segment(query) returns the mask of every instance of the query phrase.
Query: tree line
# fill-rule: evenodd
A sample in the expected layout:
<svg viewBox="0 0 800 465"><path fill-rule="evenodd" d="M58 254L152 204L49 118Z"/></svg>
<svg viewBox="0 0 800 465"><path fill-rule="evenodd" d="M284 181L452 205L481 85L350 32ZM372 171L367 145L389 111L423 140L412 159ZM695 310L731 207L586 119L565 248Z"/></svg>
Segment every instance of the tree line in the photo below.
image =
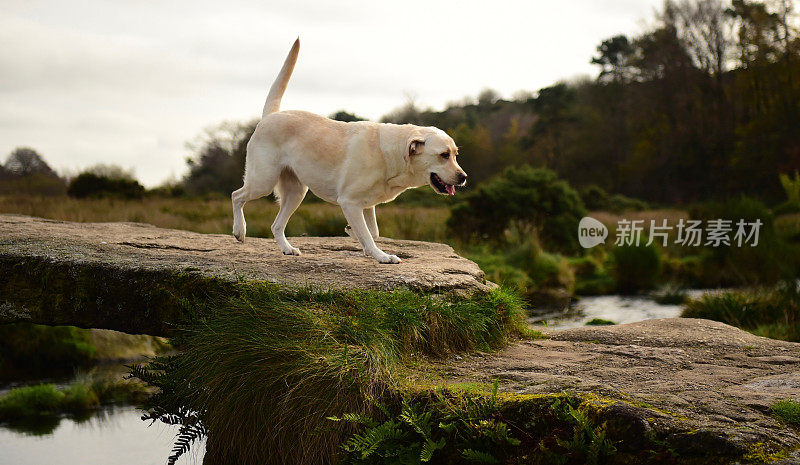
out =
<svg viewBox="0 0 800 465"><path fill-rule="evenodd" d="M652 29L636 36L617 35L601 42L591 62L599 67L597 78L557 83L530 96L503 101L487 90L474 102L451 105L443 111L421 111L411 103L385 117L383 121L435 125L447 129L459 144L464 166L474 180L485 180L510 165L528 164L552 169L576 186L596 185L606 190L656 202L672 204L723 198L743 192L771 202L783 198L778 176L800 168L800 40L791 1L670 0L665 2Z"/></svg>
<svg viewBox="0 0 800 465"><path fill-rule="evenodd" d="M746 194L774 204L783 198L779 175L800 170L800 35L797 12L790 0L666 0L649 30L633 36L617 35L601 42L594 57L586 57L599 68L595 77L560 83L509 99L501 99L496 92L486 89L475 98L466 98L439 111L421 109L411 101L381 118L383 122L438 126L451 134L460 148L461 163L470 174L471 188L502 172L506 167L528 165L549 169L581 190L610 192L662 204L685 204ZM257 121L225 123L206 131L191 147L187 173L181 181L164 187L160 193L202 195L213 193L227 195L241 186L247 144ZM330 117L344 121L356 121L363 118L341 110ZM0 170L0 178L8 178L13 169Z"/></svg>

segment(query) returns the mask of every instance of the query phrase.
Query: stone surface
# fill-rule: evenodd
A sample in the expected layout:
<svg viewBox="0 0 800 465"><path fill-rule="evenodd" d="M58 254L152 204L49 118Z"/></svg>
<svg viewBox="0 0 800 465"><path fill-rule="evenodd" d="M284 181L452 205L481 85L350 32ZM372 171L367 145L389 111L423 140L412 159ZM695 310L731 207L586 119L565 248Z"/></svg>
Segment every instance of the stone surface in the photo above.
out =
<svg viewBox="0 0 800 465"><path fill-rule="evenodd" d="M517 343L495 354L478 354L448 361L439 367L450 381L468 381L489 382L499 378L504 391L520 393L550 393L565 390L596 395L620 402L614 406L630 425L639 425L638 430L652 429L680 454L688 456L709 454L723 456L742 455L762 442L788 451L800 447L800 436L795 428L782 423L771 415L771 407L778 399L800 400L800 344L785 342L759 337L722 323L705 320L676 318L645 321L617 326L587 327L548 332L550 338Z"/></svg>
<svg viewBox="0 0 800 465"><path fill-rule="evenodd" d="M230 235L216 235L158 228L150 225L134 223L75 223L12 215L0 215L0 260L2 264L0 280L19 280L15 288L0 286L0 322L25 320L53 324L72 324L160 335L166 332L152 319L165 318L152 308L136 322L118 320L128 318L123 312L135 311L136 301L127 306L118 302L128 293L144 292L170 274L188 274L194 276L220 278L226 282L249 281L267 281L287 286L299 287L389 290L409 288L426 292L485 292L493 287L476 264L459 256L447 245L414 241L379 239L377 244L388 253L398 255L404 262L386 266L364 255L356 241L346 236L326 238L310 237L291 237L292 244L302 250L303 256L284 256L273 239L251 238L240 244ZM89 285L93 287L92 301L85 311L65 309L71 313L49 321L44 307L54 302L46 295L24 296L30 300L37 300L38 310L19 304L17 290L27 287L26 294L34 294L46 285L57 281L59 294L71 290L70 300L79 300L78 291L69 287ZM103 309L107 313L98 319L90 313ZM53 268L37 275L37 268Z"/></svg>

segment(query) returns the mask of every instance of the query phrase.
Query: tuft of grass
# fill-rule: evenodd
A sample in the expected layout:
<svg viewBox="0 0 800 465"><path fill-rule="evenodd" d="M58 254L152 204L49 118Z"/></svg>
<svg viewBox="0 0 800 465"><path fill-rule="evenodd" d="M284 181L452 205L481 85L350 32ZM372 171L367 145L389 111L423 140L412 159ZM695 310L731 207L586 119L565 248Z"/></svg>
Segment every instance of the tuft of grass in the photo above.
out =
<svg viewBox="0 0 800 465"><path fill-rule="evenodd" d="M12 425L34 419L40 420L46 417L57 417L64 414L79 415L95 410L101 405L120 403L140 403L148 396L147 389L140 383L117 380L97 379L87 378L78 380L65 388L58 388L52 384L40 384L15 388L0 397L0 423Z"/></svg>
<svg viewBox="0 0 800 465"><path fill-rule="evenodd" d="M616 323L610 320L605 319L601 318L594 318L585 323L586 326L597 326L612 325L616 325Z"/></svg>
<svg viewBox="0 0 800 465"><path fill-rule="evenodd" d="M688 300L688 296L685 290L678 286L668 284L660 288L652 294L653 300L662 305L680 305L686 303Z"/></svg>
<svg viewBox="0 0 800 465"><path fill-rule="evenodd" d="M56 389L54 385L50 384L41 384L39 385L17 388L13 389L0 398L0 421L6 422L41 415L51 415L59 412L64 404L66 397L65 393Z"/></svg>
<svg viewBox="0 0 800 465"><path fill-rule="evenodd" d="M796 426L800 426L800 402L795 400L788 399L784 400L781 400L772 405L772 413L781 420L785 422Z"/></svg>
<svg viewBox="0 0 800 465"><path fill-rule="evenodd" d="M410 292L284 290L274 284L244 284L237 296L217 303L214 311L205 312L185 328L182 337L183 354L158 358L147 367L135 366L132 373L162 390L150 400L148 418L182 426L171 461L187 451L192 442L209 431L206 456L210 459L234 463L330 463L350 429L333 428L325 418L350 412L368 414L373 407L365 399L380 398L396 384L394 369L421 356L439 357L454 353L498 348L523 331L523 311L519 297L502 289L469 297L426 295Z"/></svg>

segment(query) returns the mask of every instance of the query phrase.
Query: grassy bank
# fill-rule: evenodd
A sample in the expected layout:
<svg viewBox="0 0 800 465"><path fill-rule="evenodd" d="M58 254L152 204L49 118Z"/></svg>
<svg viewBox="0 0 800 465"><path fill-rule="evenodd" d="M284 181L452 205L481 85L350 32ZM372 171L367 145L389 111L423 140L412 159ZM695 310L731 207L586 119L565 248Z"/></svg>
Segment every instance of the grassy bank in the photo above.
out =
<svg viewBox="0 0 800 465"><path fill-rule="evenodd" d="M374 411L367 399L382 399L397 387L396 368L425 356L439 357L454 353L499 348L511 338L529 333L523 324L523 309L518 298L502 290L469 298L421 295L411 292L346 291L324 292L282 290L275 285L259 284L243 286L237 296L214 303L213 312L203 312L181 332L183 354L158 358L148 366L135 368L136 375L162 390L150 402L150 418L181 425L181 434L176 445L175 457L185 451L193 441L210 430L206 456L217 463L331 463L340 453L340 445L355 428L336 428L325 418L353 412L369 414Z"/></svg>
<svg viewBox="0 0 800 465"><path fill-rule="evenodd" d="M719 321L745 329L757 335L796 342L800 342L800 289L795 281L793 280L774 287L759 288L747 290L730 291L722 293L705 295L686 304L682 317L703 318Z"/></svg>

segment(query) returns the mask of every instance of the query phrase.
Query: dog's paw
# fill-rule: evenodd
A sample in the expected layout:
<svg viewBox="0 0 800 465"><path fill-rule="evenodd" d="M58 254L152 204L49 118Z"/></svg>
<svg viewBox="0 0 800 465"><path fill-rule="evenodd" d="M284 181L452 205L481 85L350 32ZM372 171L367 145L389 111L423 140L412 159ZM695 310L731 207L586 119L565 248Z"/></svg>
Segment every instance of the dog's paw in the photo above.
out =
<svg viewBox="0 0 800 465"><path fill-rule="evenodd" d="M285 255L300 256L301 254L300 250L294 247L290 247L290 249L282 251L283 255Z"/></svg>
<svg viewBox="0 0 800 465"><path fill-rule="evenodd" d="M398 256L385 254L385 255L378 258L378 262L382 264L398 264L402 262L402 261Z"/></svg>
<svg viewBox="0 0 800 465"><path fill-rule="evenodd" d="M232 233L235 238L240 242L244 242L245 241L246 231L244 225L240 225L234 224L233 230Z"/></svg>

